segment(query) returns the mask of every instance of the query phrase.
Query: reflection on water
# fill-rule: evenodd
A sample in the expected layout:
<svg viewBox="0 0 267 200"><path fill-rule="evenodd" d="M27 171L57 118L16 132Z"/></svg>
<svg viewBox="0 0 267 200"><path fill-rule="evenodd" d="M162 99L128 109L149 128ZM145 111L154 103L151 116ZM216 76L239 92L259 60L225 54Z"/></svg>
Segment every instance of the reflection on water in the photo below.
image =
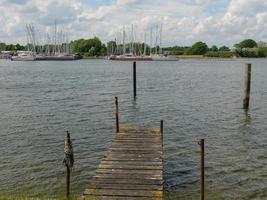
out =
<svg viewBox="0 0 267 200"><path fill-rule="evenodd" d="M206 182L207 190L220 193L227 199L267 199L267 193L267 155L267 114L267 99L266 60L252 60L252 78L251 101L250 108L247 112L242 109L242 65L248 61L242 60L232 61L200 60L172 62L137 62L137 98L133 100L132 81L132 64L127 62L112 62L101 60L83 60L72 62L12 62L0 60L0 119L1 131L0 150L1 154L0 171L0 192L14 192L26 188L33 194L44 193L51 195L56 194L56 188L64 183L64 168L62 164L65 131L70 130L75 152L75 167L72 181L73 187L77 192L81 193L94 173L97 166L111 142L115 132L114 115L114 96L119 96L121 123L132 126L159 127L159 120L164 119L164 177L166 190L195 195L199 193L199 147L196 142L200 138L205 138L206 148Z"/></svg>

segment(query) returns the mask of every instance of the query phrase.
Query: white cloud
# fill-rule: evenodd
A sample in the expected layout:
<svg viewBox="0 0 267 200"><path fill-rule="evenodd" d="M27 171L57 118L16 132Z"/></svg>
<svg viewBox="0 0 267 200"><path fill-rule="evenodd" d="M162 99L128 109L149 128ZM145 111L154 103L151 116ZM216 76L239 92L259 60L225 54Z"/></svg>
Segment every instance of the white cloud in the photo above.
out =
<svg viewBox="0 0 267 200"><path fill-rule="evenodd" d="M168 0L164 1L160 0L118 0L105 5L105 1L101 1L102 5L92 6L81 0L0 0L0 11L1 15L0 20L1 27L0 32L0 40L8 42L20 42L25 43L25 23L34 23L41 30L52 30L55 18L60 28L70 32L70 36L74 39L81 37L86 37L99 36L103 41L107 41L117 36L119 31L125 26L128 32L131 28L131 24L134 24L135 30L139 38L143 38L144 31L150 32L152 27L155 31L156 24L163 23L163 43L166 45L189 45L197 41L202 40L206 42L210 45L215 44L221 45L226 44L230 45L235 43L244 38L253 38L257 40L267 40L266 27L267 29L267 0L228 0L223 2L220 0L218 5L213 1L209 0ZM226 4L224 9L211 7ZM214 10L221 10L214 14Z"/></svg>

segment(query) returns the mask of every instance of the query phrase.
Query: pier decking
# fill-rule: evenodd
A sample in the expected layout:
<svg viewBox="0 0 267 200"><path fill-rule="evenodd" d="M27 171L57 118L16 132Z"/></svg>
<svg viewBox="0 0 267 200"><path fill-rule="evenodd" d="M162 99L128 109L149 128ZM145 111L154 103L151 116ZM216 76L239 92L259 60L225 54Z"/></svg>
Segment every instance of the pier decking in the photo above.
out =
<svg viewBox="0 0 267 200"><path fill-rule="evenodd" d="M98 167L95 174L85 191L83 197L84 199L107 200L120 200L124 199L131 200L163 200L163 162L162 155L163 157L162 138L162 129L146 129L120 128L120 130L117 134L104 158Z"/></svg>

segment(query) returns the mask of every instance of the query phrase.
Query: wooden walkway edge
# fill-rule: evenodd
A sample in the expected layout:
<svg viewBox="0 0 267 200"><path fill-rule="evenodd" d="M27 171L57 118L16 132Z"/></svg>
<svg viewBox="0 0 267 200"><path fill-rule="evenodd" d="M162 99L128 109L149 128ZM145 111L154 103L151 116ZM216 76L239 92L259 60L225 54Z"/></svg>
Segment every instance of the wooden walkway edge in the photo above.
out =
<svg viewBox="0 0 267 200"><path fill-rule="evenodd" d="M94 176L84 192L83 199L102 200L120 200L124 199L129 200L163 200L163 160L162 129L146 129L120 128L120 130L116 135L109 149L104 158L99 165Z"/></svg>

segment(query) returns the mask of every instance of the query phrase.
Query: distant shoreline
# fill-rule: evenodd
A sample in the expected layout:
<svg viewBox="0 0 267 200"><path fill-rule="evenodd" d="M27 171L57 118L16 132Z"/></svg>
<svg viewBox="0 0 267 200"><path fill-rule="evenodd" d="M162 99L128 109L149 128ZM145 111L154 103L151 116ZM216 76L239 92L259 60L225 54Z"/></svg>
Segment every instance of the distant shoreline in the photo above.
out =
<svg viewBox="0 0 267 200"><path fill-rule="evenodd" d="M256 59L267 59L267 57L234 57L230 58L224 57L209 57L201 55L181 55L177 56L172 56L174 57L183 60L196 60L200 59L207 60L239 60ZM89 57L84 57L81 59L88 60L92 60L96 59L97 60L106 59L106 56L102 56L94 57L96 56L93 56Z"/></svg>

